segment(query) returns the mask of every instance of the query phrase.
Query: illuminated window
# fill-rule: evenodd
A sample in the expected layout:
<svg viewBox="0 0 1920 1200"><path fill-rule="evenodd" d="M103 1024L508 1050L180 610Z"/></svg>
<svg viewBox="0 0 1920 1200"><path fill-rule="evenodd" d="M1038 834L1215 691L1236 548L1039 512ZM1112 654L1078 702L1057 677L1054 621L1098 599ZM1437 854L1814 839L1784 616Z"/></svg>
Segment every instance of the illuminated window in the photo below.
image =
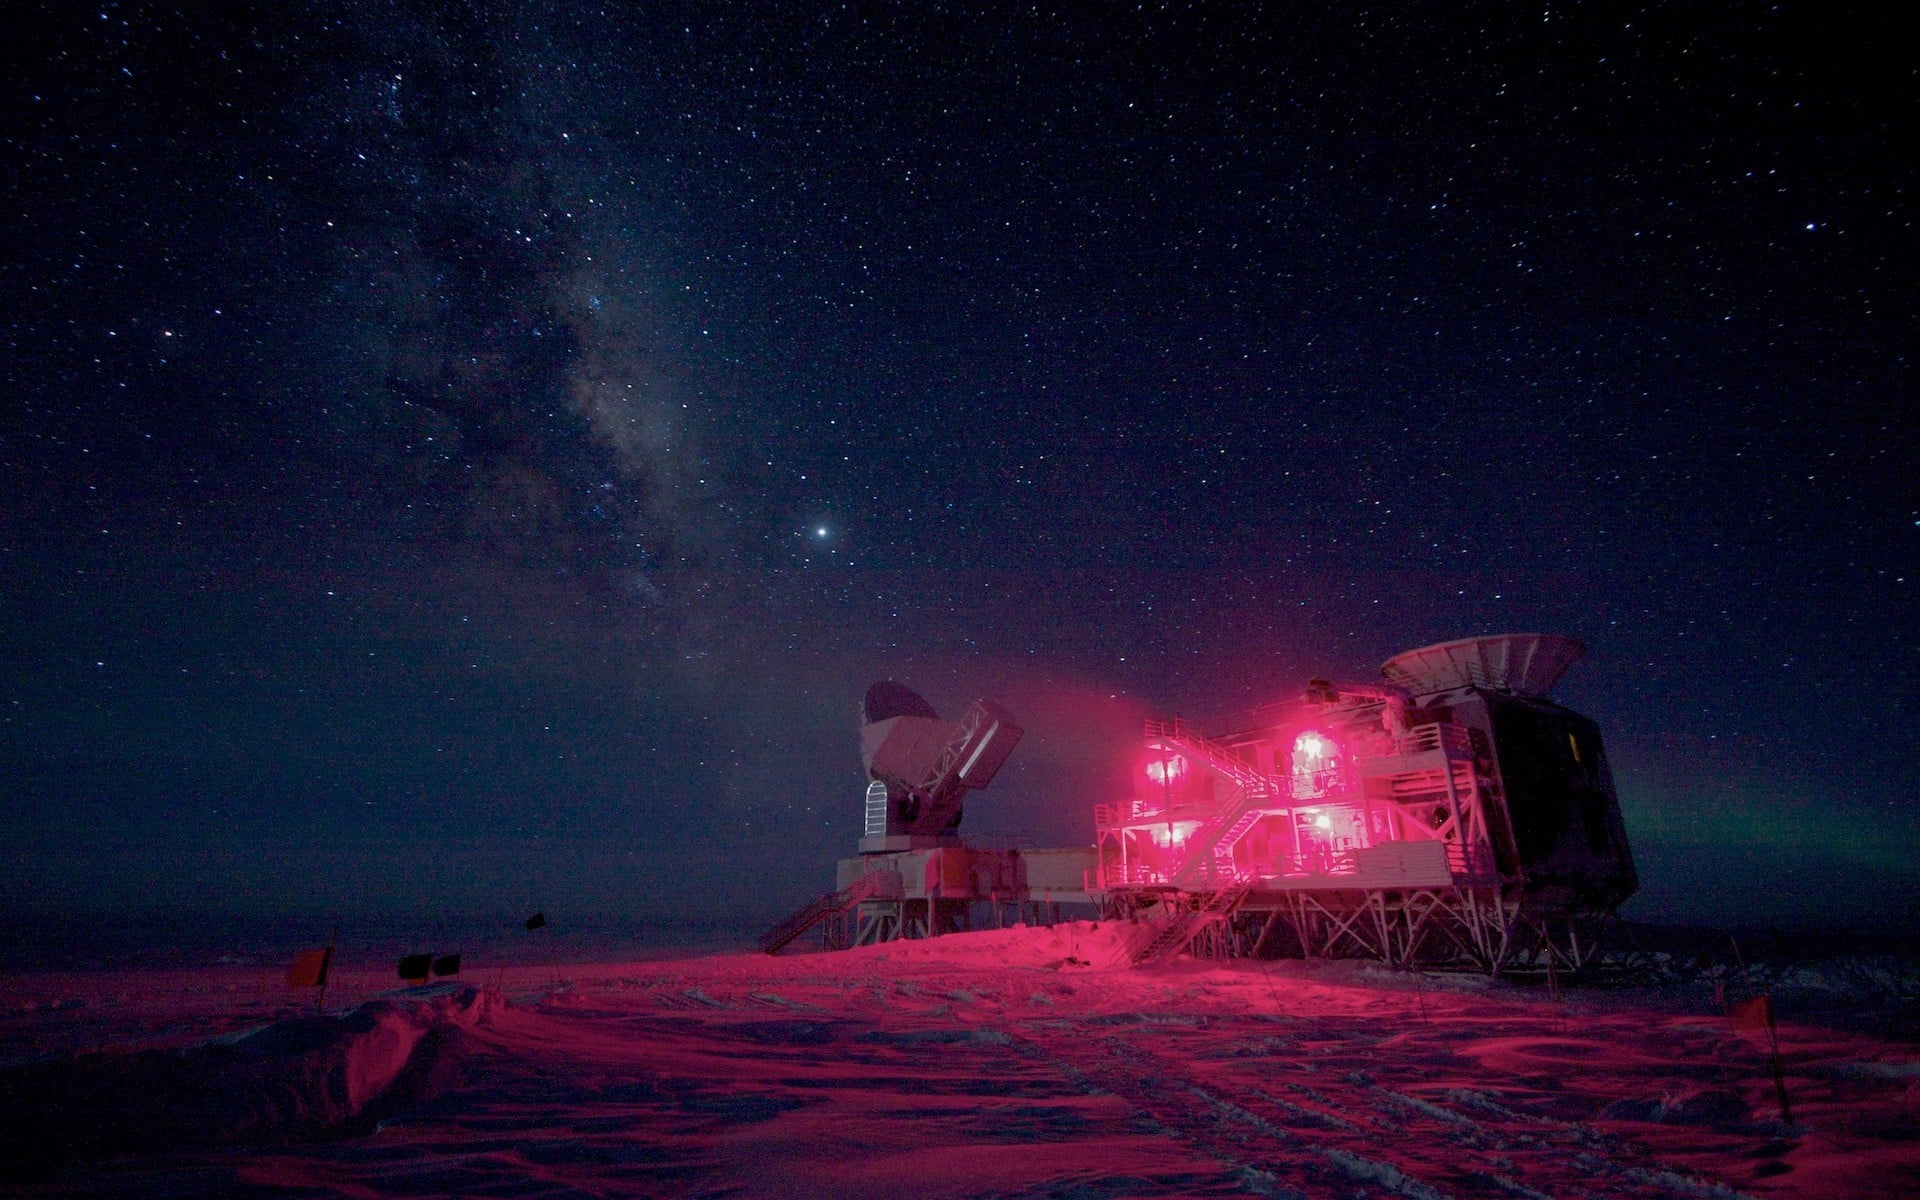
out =
<svg viewBox="0 0 1920 1200"><path fill-rule="evenodd" d="M1293 744L1291 760L1291 789L1294 799L1318 797L1338 788L1340 780L1339 746L1323 733L1309 730L1298 735Z"/></svg>

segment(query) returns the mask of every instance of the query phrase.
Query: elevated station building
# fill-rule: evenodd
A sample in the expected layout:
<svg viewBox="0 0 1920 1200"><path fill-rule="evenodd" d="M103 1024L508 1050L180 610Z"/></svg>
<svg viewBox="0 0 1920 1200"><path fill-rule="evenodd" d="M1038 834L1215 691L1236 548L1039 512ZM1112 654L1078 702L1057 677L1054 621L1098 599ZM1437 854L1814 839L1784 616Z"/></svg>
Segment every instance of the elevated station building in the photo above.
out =
<svg viewBox="0 0 1920 1200"><path fill-rule="evenodd" d="M860 853L839 863L836 887L769 933L762 946L773 952L818 925L829 947L967 929L984 902L996 914L1038 918L1068 903L1135 925L1127 957L1142 964L1179 953L1372 957L1394 964L1451 963L1497 972L1517 964L1580 969L1599 951L1602 931L1639 883L1596 723L1553 700L1550 690L1585 649L1564 635L1515 634L1459 640L1397 654L1370 683L1309 682L1304 694L1202 728L1179 720L1150 720L1132 795L1093 806L1095 845L1048 850L988 848L963 842L957 831L965 794L991 781L1022 735L1004 708L981 700L957 722L942 721L925 701L898 683L875 684L862 709L861 746L869 777Z"/></svg>
<svg viewBox="0 0 1920 1200"><path fill-rule="evenodd" d="M1312 680L1303 696L1237 716L1207 731L1176 720L1147 723L1145 766L1130 797L1094 808L1098 860L1093 888L1113 910L1152 917L1138 953L1145 960L1200 941L1224 952L1360 955L1396 962L1460 960L1496 971L1519 960L1582 967L1597 948L1598 929L1637 888L1637 877L1598 726L1550 698L1551 688L1585 650L1570 637L1528 634L1468 639L1412 650L1386 661L1379 681L1354 685Z"/></svg>

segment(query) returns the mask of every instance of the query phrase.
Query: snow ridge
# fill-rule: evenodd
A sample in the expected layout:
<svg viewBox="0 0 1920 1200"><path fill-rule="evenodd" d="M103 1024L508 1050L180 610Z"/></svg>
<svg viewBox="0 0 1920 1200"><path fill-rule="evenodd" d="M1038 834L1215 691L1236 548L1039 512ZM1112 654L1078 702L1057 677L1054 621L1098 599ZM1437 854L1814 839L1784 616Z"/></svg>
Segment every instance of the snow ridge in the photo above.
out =
<svg viewBox="0 0 1920 1200"><path fill-rule="evenodd" d="M66 1162L112 1155L226 1144L280 1144L333 1134L372 1122L388 1106L422 1099L446 1085L457 1066L460 1032L490 1020L498 1005L494 996L469 987L444 987L419 998L375 1000L341 1015L296 1018L175 1050L100 1051L66 1055L0 1070L0 1176L27 1180Z"/></svg>

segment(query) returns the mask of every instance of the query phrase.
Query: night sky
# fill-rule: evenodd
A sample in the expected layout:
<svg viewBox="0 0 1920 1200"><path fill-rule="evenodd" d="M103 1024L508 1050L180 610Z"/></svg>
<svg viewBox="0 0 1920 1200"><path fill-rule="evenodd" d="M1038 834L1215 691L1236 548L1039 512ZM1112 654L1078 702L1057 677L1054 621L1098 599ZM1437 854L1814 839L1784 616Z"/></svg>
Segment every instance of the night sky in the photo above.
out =
<svg viewBox="0 0 1920 1200"><path fill-rule="evenodd" d="M747 930L820 891L860 833L855 706L873 679L901 678L951 715L980 695L1005 702L1030 733L964 828L1048 845L1092 842L1091 805L1124 794L1147 712L1205 718L1296 693L1309 675L1366 680L1395 651L1481 632L1565 631L1591 647L1557 694L1602 724L1646 886L1628 914L1649 919L1891 919L1920 897L1920 497L1915 486L1914 42L1888 18L1815 4L1322 6L346 4L11 6L4 70L4 401L0 403L0 900L10 937L42 921L224 918L377 924L550 916L651 930Z"/></svg>

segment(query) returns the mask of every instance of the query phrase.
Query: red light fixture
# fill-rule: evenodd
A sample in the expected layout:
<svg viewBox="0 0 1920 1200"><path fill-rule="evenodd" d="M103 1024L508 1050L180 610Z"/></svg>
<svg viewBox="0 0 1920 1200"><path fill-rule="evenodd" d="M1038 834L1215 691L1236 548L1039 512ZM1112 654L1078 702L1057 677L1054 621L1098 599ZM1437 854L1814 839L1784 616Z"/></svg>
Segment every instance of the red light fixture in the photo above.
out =
<svg viewBox="0 0 1920 1200"><path fill-rule="evenodd" d="M1290 774L1292 795L1296 798L1310 798L1325 795L1338 779L1340 748L1334 740L1317 730L1306 730L1297 735L1293 743Z"/></svg>
<svg viewBox="0 0 1920 1200"><path fill-rule="evenodd" d="M1148 778L1157 784L1166 784L1178 779L1186 773L1188 765L1186 759L1178 754L1166 758L1149 761L1145 768Z"/></svg>

